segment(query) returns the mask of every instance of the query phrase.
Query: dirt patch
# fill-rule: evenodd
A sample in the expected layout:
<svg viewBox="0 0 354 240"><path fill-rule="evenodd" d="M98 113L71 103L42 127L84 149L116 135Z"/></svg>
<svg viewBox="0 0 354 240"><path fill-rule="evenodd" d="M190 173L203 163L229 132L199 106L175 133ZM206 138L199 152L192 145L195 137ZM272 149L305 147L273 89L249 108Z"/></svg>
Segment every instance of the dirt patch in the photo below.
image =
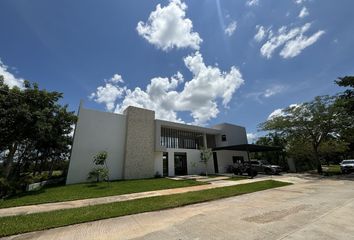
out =
<svg viewBox="0 0 354 240"><path fill-rule="evenodd" d="M251 222L262 224L277 221L279 221L286 217L290 215L295 214L306 209L310 207L312 205L303 204L291 208L282 210L274 211L267 212L262 214L249 217L242 219L243 220L250 222Z"/></svg>

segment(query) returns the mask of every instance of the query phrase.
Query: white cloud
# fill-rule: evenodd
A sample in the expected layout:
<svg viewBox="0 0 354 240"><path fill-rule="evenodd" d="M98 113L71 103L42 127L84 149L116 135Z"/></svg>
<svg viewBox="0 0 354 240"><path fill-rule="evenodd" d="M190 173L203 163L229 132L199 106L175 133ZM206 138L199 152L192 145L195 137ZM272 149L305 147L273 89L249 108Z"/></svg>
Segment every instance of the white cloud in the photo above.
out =
<svg viewBox="0 0 354 240"><path fill-rule="evenodd" d="M246 97L252 98L257 101L261 103L263 102L262 99L263 98L268 98L277 94L284 92L287 88L286 86L282 85L280 85L276 84L262 91L252 92L246 95Z"/></svg>
<svg viewBox="0 0 354 240"><path fill-rule="evenodd" d="M301 5L299 4L303 4L306 0L295 0L295 3Z"/></svg>
<svg viewBox="0 0 354 240"><path fill-rule="evenodd" d="M15 86L20 87L18 88L23 88L24 79L20 78L16 78L13 74L8 71L8 66L6 65L0 60L0 76L3 76L4 78L4 83L8 85L11 88Z"/></svg>
<svg viewBox="0 0 354 240"><path fill-rule="evenodd" d="M249 144L254 143L259 139L257 138L259 138L257 134L253 133L247 133L247 139Z"/></svg>
<svg viewBox="0 0 354 240"><path fill-rule="evenodd" d="M276 49L284 44L289 40L295 37L300 34L305 32L309 29L311 25L310 23L306 23L303 27L297 27L289 30L288 31L286 26L281 26L283 27L279 28L277 34L271 37L270 36L268 40L261 48L261 54L267 58L271 58L273 53Z"/></svg>
<svg viewBox="0 0 354 240"><path fill-rule="evenodd" d="M284 109L278 108L280 109L276 109L268 116L267 120L270 120L276 117L283 116L285 116L286 115L284 111ZM295 107L293 108L295 108L301 105L302 104L292 104L288 106L291 108Z"/></svg>
<svg viewBox="0 0 354 240"><path fill-rule="evenodd" d="M259 0L247 0L246 3L246 5L252 7L250 6L255 6L259 5Z"/></svg>
<svg viewBox="0 0 354 240"><path fill-rule="evenodd" d="M258 30L255 36L254 35L254 39L258 42L261 42L265 37L267 33L267 31L264 26L257 25L256 28Z"/></svg>
<svg viewBox="0 0 354 240"><path fill-rule="evenodd" d="M300 54L304 49L313 44L326 32L322 30L321 30L309 37L303 36L302 34L297 37L294 39L287 42L285 46L280 53L280 55L284 58L291 58L296 56Z"/></svg>
<svg viewBox="0 0 354 240"><path fill-rule="evenodd" d="M225 29L225 31L224 29L226 35L231 36L232 36L235 31L237 27L237 22L235 21L231 22Z"/></svg>
<svg viewBox="0 0 354 240"><path fill-rule="evenodd" d="M116 74L110 79L105 81L105 85L103 86L99 86L96 91L96 92L91 94L89 98L95 100L95 102L99 103L103 103L106 105L106 109L109 111L113 111L115 107L115 104L117 99L122 97L126 89L125 87L120 87L119 84L124 82L121 76L117 74Z"/></svg>
<svg viewBox="0 0 354 240"><path fill-rule="evenodd" d="M219 110L218 101L220 100L225 108L227 107L234 93L244 82L241 73L236 67L232 66L229 72L220 70L217 66L206 66L202 56L199 51L184 58L185 65L192 74L192 79L185 82L181 73L178 73L170 78L156 77L152 79L145 89L137 88L131 90L121 86L120 90L124 93L123 100L116 104L115 112L122 113L125 108L129 106L135 106L154 110L156 114L156 118L172 121L182 122L182 119L178 118L177 113L181 111L188 111L194 120L194 124L202 125L219 114ZM97 92L105 88L98 87L93 99L98 102L97 96ZM116 102L118 96L113 94L109 102ZM180 92L176 89L180 85Z"/></svg>
<svg viewBox="0 0 354 240"><path fill-rule="evenodd" d="M272 87L265 90L264 94L263 94L265 98L268 98L276 94L283 92L284 89L285 91L285 87L280 85L274 85L276 86L272 86Z"/></svg>
<svg viewBox="0 0 354 240"><path fill-rule="evenodd" d="M299 18L303 18L309 15L309 12L307 8L305 7L303 7L298 16Z"/></svg>
<svg viewBox="0 0 354 240"><path fill-rule="evenodd" d="M267 120L269 120L275 117L281 116L285 116L284 115L283 109L276 109L268 116Z"/></svg>
<svg viewBox="0 0 354 240"><path fill-rule="evenodd" d="M289 29L285 26L280 27L277 33L273 34L270 30L268 36L268 41L262 45L261 50L260 48L261 55L267 58L271 58L275 50L280 47L285 46L279 54L284 58L294 57L300 54L302 50L314 43L315 43L324 32L323 30L319 31L310 37L304 36L304 33L308 31L311 26L311 23L307 23L300 27L296 27Z"/></svg>
<svg viewBox="0 0 354 240"><path fill-rule="evenodd" d="M151 12L149 17L146 23L140 21L137 25L137 32L150 43L159 48L165 51L175 48L185 48L189 47L198 50L202 40L197 32L193 32L193 25L191 20L186 17L186 13L187 5L179 0L170 0L169 4L163 8L159 3L156 7L155 11Z"/></svg>

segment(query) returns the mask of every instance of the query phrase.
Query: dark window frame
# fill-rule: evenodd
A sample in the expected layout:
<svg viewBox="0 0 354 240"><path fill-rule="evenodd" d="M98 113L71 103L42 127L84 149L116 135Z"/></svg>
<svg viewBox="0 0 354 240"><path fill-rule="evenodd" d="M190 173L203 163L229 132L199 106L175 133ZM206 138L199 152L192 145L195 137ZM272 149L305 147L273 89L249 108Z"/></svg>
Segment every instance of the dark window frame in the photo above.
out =
<svg viewBox="0 0 354 240"><path fill-rule="evenodd" d="M227 141L226 134L222 134L224 135L221 135L221 140L222 142L226 142Z"/></svg>

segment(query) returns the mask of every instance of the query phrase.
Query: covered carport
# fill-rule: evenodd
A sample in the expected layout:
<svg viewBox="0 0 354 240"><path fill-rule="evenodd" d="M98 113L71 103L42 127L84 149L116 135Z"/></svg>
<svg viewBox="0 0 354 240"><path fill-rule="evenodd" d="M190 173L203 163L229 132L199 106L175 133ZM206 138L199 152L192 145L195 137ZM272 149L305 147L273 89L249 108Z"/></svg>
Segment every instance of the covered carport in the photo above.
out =
<svg viewBox="0 0 354 240"><path fill-rule="evenodd" d="M252 144L238 144L240 145L235 145L219 147L216 147L212 149L213 153L214 167L216 174L218 170L218 161L216 155L217 152L222 151L233 151L246 152L248 161L250 161L250 152L263 152L278 151L278 152L282 150L282 147L276 146L271 146Z"/></svg>

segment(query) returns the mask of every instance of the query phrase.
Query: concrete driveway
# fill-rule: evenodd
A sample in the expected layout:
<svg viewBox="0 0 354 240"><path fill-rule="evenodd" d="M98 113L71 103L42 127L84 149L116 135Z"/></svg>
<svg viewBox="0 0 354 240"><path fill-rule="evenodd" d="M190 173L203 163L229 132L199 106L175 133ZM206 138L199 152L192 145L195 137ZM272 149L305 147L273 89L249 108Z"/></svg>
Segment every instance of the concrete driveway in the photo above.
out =
<svg viewBox="0 0 354 240"><path fill-rule="evenodd" d="M73 239L77 240L82 239L180 239L284 239L354 239L354 181L350 180L330 179L305 179L301 178L295 185L225 199L168 210L133 215L87 223L10 237L6 239Z"/></svg>

